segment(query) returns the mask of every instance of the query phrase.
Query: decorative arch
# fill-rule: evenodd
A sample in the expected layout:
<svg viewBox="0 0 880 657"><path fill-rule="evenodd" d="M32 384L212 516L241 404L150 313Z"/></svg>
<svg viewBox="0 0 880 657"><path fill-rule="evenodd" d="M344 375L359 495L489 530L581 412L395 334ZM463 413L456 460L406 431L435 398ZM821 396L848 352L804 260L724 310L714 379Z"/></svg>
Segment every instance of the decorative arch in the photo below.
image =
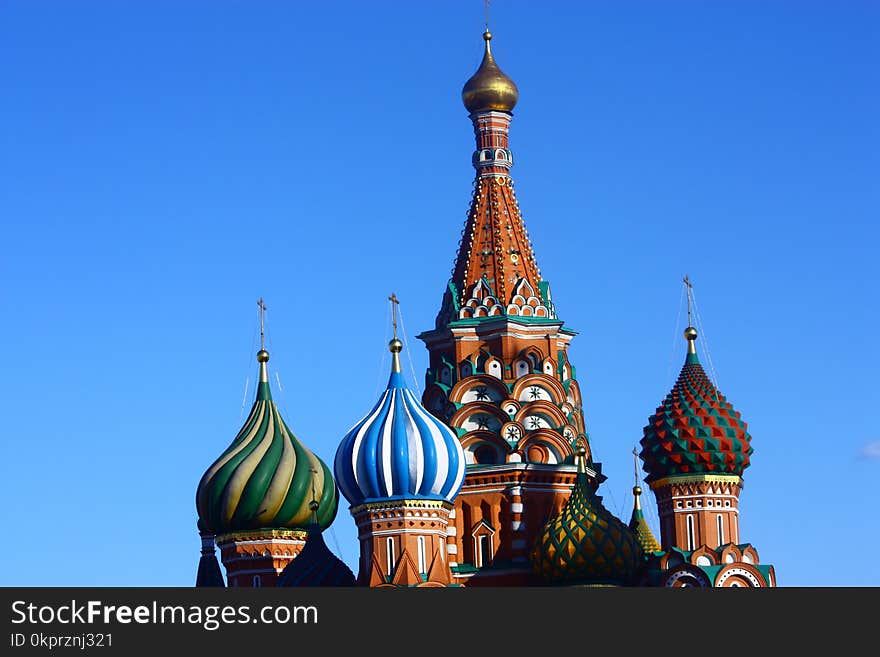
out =
<svg viewBox="0 0 880 657"><path fill-rule="evenodd" d="M532 345L531 345L520 351L520 356L527 359L530 364L531 371L540 370L540 365L543 360L543 356L539 349Z"/></svg>
<svg viewBox="0 0 880 657"><path fill-rule="evenodd" d="M758 569L751 565L746 563L734 563L726 566L720 569L717 574L713 583L715 587L723 588L732 587L752 587L756 588L768 586L762 574Z"/></svg>
<svg viewBox="0 0 880 657"><path fill-rule="evenodd" d="M662 555L660 559L660 570L668 570L685 563L684 555L678 548L672 548Z"/></svg>
<svg viewBox="0 0 880 657"><path fill-rule="evenodd" d="M728 544L722 548L718 556L718 564L730 564L737 563L742 561L742 552L736 545Z"/></svg>
<svg viewBox="0 0 880 657"><path fill-rule="evenodd" d="M569 379L564 389L564 398L576 408L581 405L582 397L578 382L574 379Z"/></svg>
<svg viewBox="0 0 880 657"><path fill-rule="evenodd" d="M566 443L558 433L548 430L542 429L531 432L524 436L520 442L515 446L515 450L528 456L528 449L533 446L545 445L548 450L552 452L557 460L557 463L561 463L573 454L571 446Z"/></svg>
<svg viewBox="0 0 880 657"><path fill-rule="evenodd" d="M746 563L755 565L759 563L759 558L757 550L748 543L742 550L742 560Z"/></svg>
<svg viewBox="0 0 880 657"><path fill-rule="evenodd" d="M490 287L484 277L483 277L475 283L471 291L470 296L464 303L459 312L459 318L485 317L503 314L503 310L497 297L495 297Z"/></svg>
<svg viewBox="0 0 880 657"><path fill-rule="evenodd" d="M690 556L690 563L699 566L717 565L717 557L714 550L709 549L705 544L693 552Z"/></svg>
<svg viewBox="0 0 880 657"><path fill-rule="evenodd" d="M558 380L542 374L536 374L534 373L519 379L514 383L510 396L514 399L520 399L524 390L531 385L536 385L546 389L551 394L552 400L557 406L562 404L566 397L566 391Z"/></svg>
<svg viewBox="0 0 880 657"><path fill-rule="evenodd" d="M428 386L423 395L422 400L424 407L438 417L443 417L448 401L445 389L436 383L433 383Z"/></svg>
<svg viewBox="0 0 880 657"><path fill-rule="evenodd" d="M537 427L531 427L525 422L525 418L532 416L545 417L548 421L547 423L555 429L560 428L568 424L565 417L557 406L547 401L536 401L531 403L525 404L521 407L513 418L524 425L527 431Z"/></svg>
<svg viewBox="0 0 880 657"><path fill-rule="evenodd" d="M702 588L711 587L712 585L706 573L699 568L690 564L682 564L675 567L666 574L662 584L665 587L698 587Z"/></svg>
<svg viewBox="0 0 880 657"><path fill-rule="evenodd" d="M460 438L461 444L465 454L465 460L467 464L473 464L477 463L476 454L477 450L484 446L489 446L494 448L497 455L497 463L505 463L511 447L496 434L488 431L473 431L466 434Z"/></svg>
<svg viewBox="0 0 880 657"><path fill-rule="evenodd" d="M478 430L487 430L494 433L500 430L501 426L509 421L508 416L499 408L491 403L481 402L471 402L459 408L449 420L449 424L455 427L464 428L466 423L476 424L480 423L473 419L477 416L484 416L490 421L484 429L468 429L469 431Z"/></svg>
<svg viewBox="0 0 880 657"><path fill-rule="evenodd" d="M491 401L495 399L502 400L507 399L509 394L506 385L502 382L494 377L483 374L470 377L469 378L458 382L449 393L448 398L455 403L466 403L463 400L467 392L484 385L487 389L487 392L492 391L489 395Z"/></svg>
<svg viewBox="0 0 880 657"><path fill-rule="evenodd" d="M525 277L521 277L515 284L510 303L507 308L509 314L513 315L532 316L545 318L550 316L549 309L535 293L534 289Z"/></svg>

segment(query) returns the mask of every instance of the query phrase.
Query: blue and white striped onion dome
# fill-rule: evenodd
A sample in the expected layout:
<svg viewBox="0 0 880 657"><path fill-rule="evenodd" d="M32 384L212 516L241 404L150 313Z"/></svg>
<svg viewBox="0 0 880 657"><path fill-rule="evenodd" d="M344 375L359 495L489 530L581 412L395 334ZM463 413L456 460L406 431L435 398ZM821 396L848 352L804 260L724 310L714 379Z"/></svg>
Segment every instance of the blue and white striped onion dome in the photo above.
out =
<svg viewBox="0 0 880 657"><path fill-rule="evenodd" d="M364 503L398 499L453 500L460 490L465 475L465 459L461 444L452 430L428 412L406 386L400 370L399 353L403 344L395 338L388 344L392 355L392 370L386 391L371 411L346 434L337 450L334 471L339 489L352 506Z"/></svg>

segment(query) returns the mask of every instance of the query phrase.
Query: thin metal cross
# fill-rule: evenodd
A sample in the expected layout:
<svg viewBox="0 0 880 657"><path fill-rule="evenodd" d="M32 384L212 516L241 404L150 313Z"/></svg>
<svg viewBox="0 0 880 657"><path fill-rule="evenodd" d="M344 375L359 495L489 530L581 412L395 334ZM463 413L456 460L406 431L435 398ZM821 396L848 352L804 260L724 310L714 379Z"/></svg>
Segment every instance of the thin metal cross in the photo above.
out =
<svg viewBox="0 0 880 657"><path fill-rule="evenodd" d="M265 349L265 339L264 322L266 307L263 301L262 296L258 300L257 304L259 308L260 324L261 351Z"/></svg>
<svg viewBox="0 0 880 657"><path fill-rule="evenodd" d="M683 281L686 286L687 295L688 321L688 326L693 326L692 322L691 313L691 291L693 286L688 276L689 275L685 275Z"/></svg>
<svg viewBox="0 0 880 657"><path fill-rule="evenodd" d="M635 484L638 485L639 478L638 467L638 454L635 446L632 451L634 459L634 466Z"/></svg>
<svg viewBox="0 0 880 657"><path fill-rule="evenodd" d="M388 299L391 304L392 313L393 336L396 340L397 336L397 314L398 310L397 306L399 306L399 300L393 291L391 295Z"/></svg>

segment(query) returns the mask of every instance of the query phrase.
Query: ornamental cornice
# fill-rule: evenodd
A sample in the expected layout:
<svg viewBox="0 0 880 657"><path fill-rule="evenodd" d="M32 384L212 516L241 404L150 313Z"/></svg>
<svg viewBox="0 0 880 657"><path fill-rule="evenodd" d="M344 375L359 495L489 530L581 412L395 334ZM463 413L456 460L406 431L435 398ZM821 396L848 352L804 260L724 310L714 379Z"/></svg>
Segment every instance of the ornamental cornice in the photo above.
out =
<svg viewBox="0 0 880 657"><path fill-rule="evenodd" d="M306 530L294 529L277 529L265 528L267 529L244 530L221 534L216 537L216 544L220 545L231 542L269 540L305 540L307 534Z"/></svg>
<svg viewBox="0 0 880 657"><path fill-rule="evenodd" d="M738 485L741 489L743 486L743 480L741 476L737 475L723 475L707 473L700 474L669 476L650 482L649 486L653 492L666 486L681 485L704 482L713 483L725 483Z"/></svg>
<svg viewBox="0 0 880 657"><path fill-rule="evenodd" d="M400 510L405 508L422 509L444 509L448 511L453 509L453 505L443 500L428 500L406 499L400 499L398 500L385 500L365 503L350 507L350 511L352 515L366 511Z"/></svg>

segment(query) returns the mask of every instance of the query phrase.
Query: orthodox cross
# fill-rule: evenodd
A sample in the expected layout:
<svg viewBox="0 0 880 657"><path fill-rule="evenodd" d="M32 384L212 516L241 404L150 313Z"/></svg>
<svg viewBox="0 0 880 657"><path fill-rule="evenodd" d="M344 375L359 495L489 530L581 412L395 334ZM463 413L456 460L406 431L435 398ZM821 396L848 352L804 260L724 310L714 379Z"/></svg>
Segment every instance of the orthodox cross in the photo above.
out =
<svg viewBox="0 0 880 657"><path fill-rule="evenodd" d="M260 297L257 303L259 310L260 324L260 328L261 350L265 350L265 341L264 322L266 307L263 301L262 297Z"/></svg>
<svg viewBox="0 0 880 657"><path fill-rule="evenodd" d="M688 319L688 326L693 326L692 322L691 313L692 313L691 308L692 284L688 276L686 274L683 280L686 287L687 297Z"/></svg>
<svg viewBox="0 0 880 657"><path fill-rule="evenodd" d="M398 308L399 304L399 300L393 291L391 295L388 299L391 304L392 314L393 337L396 339L397 337L397 312L399 312Z"/></svg>

